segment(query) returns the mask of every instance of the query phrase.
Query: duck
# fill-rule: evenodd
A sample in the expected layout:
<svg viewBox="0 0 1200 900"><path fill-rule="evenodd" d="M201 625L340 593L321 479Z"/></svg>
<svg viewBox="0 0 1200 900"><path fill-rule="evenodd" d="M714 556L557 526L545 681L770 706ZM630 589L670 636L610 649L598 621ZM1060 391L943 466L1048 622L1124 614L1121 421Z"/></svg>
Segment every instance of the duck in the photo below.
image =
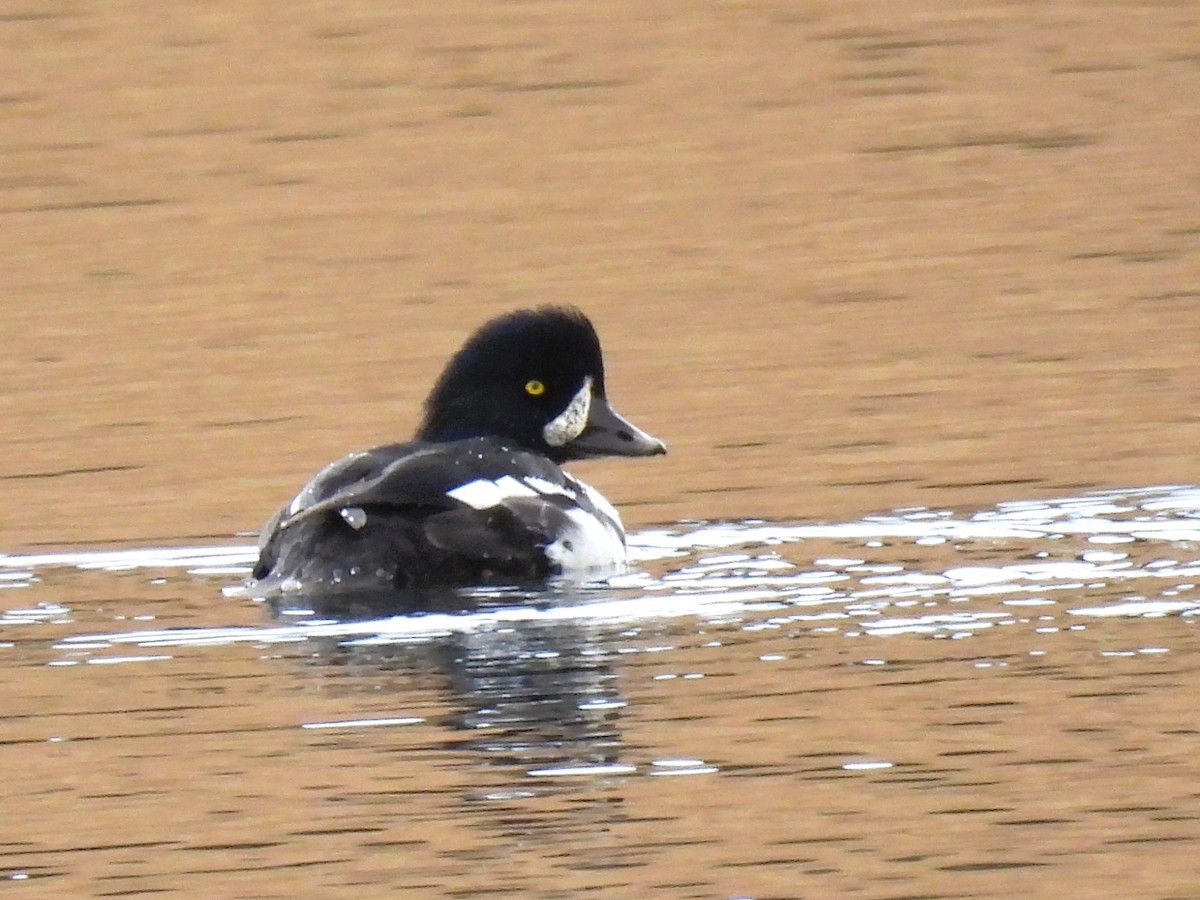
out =
<svg viewBox="0 0 1200 900"><path fill-rule="evenodd" d="M548 306L506 313L481 325L449 360L424 403L424 416L412 440L351 453L326 465L268 520L258 540L258 555L247 585L257 597L360 592L405 598L409 606L446 588L538 584L554 577L609 577L627 567L626 537L619 513L600 492L563 470L563 463L590 458L664 455L666 445L616 412L606 397L603 355L597 332L586 315L574 307Z"/></svg>

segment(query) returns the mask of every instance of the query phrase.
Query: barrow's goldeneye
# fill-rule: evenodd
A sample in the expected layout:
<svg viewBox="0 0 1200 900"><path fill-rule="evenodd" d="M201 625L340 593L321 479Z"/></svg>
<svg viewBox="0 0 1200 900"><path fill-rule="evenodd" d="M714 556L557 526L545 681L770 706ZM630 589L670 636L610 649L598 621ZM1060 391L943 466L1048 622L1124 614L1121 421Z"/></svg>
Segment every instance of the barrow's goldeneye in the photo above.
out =
<svg viewBox="0 0 1200 900"><path fill-rule="evenodd" d="M375 591L421 592L438 587L539 582L551 575L620 570L626 562L625 535L617 512L598 492L559 468L565 461L606 455L645 456L666 453L665 445L616 413L606 400L601 345L589 319L575 308L547 307L508 314L484 324L450 360L425 403L425 416L414 440L350 454L324 467L265 525L250 585L252 594Z"/></svg>

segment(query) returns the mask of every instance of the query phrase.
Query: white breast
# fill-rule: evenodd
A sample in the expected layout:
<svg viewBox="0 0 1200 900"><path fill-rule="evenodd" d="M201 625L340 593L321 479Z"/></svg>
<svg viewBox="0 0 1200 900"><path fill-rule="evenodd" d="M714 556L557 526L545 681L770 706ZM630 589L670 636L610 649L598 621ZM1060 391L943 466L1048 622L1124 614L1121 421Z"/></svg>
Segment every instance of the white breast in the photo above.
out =
<svg viewBox="0 0 1200 900"><path fill-rule="evenodd" d="M595 489L583 482L568 476L568 481L594 508L594 513L581 508L566 511L570 526L560 538L546 548L547 557L567 572L579 572L593 570L623 570L627 562L627 554L622 523L616 509Z"/></svg>
<svg viewBox="0 0 1200 900"><path fill-rule="evenodd" d="M580 509L573 509L566 512L569 525L556 541L546 547L547 558L561 567L565 573L578 573L590 571L619 571L625 569L627 557L623 534L601 519Z"/></svg>

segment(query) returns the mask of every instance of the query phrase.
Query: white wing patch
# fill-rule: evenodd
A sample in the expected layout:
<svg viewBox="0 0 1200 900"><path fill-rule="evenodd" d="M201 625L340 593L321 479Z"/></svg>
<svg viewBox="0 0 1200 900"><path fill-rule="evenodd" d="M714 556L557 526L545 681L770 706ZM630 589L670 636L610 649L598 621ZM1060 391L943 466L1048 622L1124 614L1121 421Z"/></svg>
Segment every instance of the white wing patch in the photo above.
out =
<svg viewBox="0 0 1200 900"><path fill-rule="evenodd" d="M568 485L560 485L546 479L531 475L518 479L508 474L495 480L476 479L447 491L447 495L478 510L489 509L515 497L561 496L571 500L577 499L581 493L585 493L594 505L612 518L617 518L615 511L600 494L581 482L571 478Z"/></svg>
<svg viewBox="0 0 1200 900"><path fill-rule="evenodd" d="M447 495L477 510L487 509L500 505L504 500L514 497L534 497L538 495L536 491L510 475L506 475L496 480L477 479L447 491Z"/></svg>

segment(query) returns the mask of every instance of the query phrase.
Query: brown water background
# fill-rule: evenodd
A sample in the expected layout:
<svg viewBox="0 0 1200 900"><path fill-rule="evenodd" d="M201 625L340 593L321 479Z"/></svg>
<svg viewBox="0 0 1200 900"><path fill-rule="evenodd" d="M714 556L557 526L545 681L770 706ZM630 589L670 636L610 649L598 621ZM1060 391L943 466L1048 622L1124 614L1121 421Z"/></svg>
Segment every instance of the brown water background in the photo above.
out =
<svg viewBox="0 0 1200 900"><path fill-rule="evenodd" d="M1200 5L1193 2L548 3L30 3L0 10L0 487L0 550L240 542L316 468L339 453L408 435L439 365L477 323L502 310L547 302L579 304L602 332L614 405L671 446L663 460L589 463L577 469L620 507L631 530L686 519L762 517L833 523L916 504L962 511L1101 488L1196 481L1200 253ZM1 763L10 788L0 838L15 872L47 858L54 875L0 888L58 896L170 891L231 896L425 895L614 896L1196 896L1199 892L1194 634L1158 634L1165 620L1123 623L1112 641L1181 651L1120 672L1084 640L1064 652L1051 677L1004 678L924 636L892 636L887 652L923 674L886 691L875 668L840 669L864 653L820 639L777 669L751 664L772 648L704 654L695 628L674 624L672 671L718 674L716 693L644 696L650 684L622 669L625 741L640 748L685 745L689 727L731 752L720 779L664 778L553 795L480 824L457 803L478 786L428 730L382 729L314 740L296 721L343 716L373 690L435 719L449 702L421 679L298 677L291 660L266 670L259 654L184 650L172 678L133 666L48 668L52 641L153 608L159 624L262 624L262 610L220 596L220 578L148 579L49 574L30 596L74 611L0 669ZM872 795L838 793L841 776L787 791L807 771L854 754L890 732L918 759L1004 750L1014 780L980 764L947 797L888 783ZM1029 650L1028 630L989 638L988 659ZM992 722L989 738L940 735L937 723ZM1123 680L1089 705L1072 686L1091 678ZM80 741L59 752L44 742L62 730ZM1146 825L1147 808L1175 823Z"/></svg>

